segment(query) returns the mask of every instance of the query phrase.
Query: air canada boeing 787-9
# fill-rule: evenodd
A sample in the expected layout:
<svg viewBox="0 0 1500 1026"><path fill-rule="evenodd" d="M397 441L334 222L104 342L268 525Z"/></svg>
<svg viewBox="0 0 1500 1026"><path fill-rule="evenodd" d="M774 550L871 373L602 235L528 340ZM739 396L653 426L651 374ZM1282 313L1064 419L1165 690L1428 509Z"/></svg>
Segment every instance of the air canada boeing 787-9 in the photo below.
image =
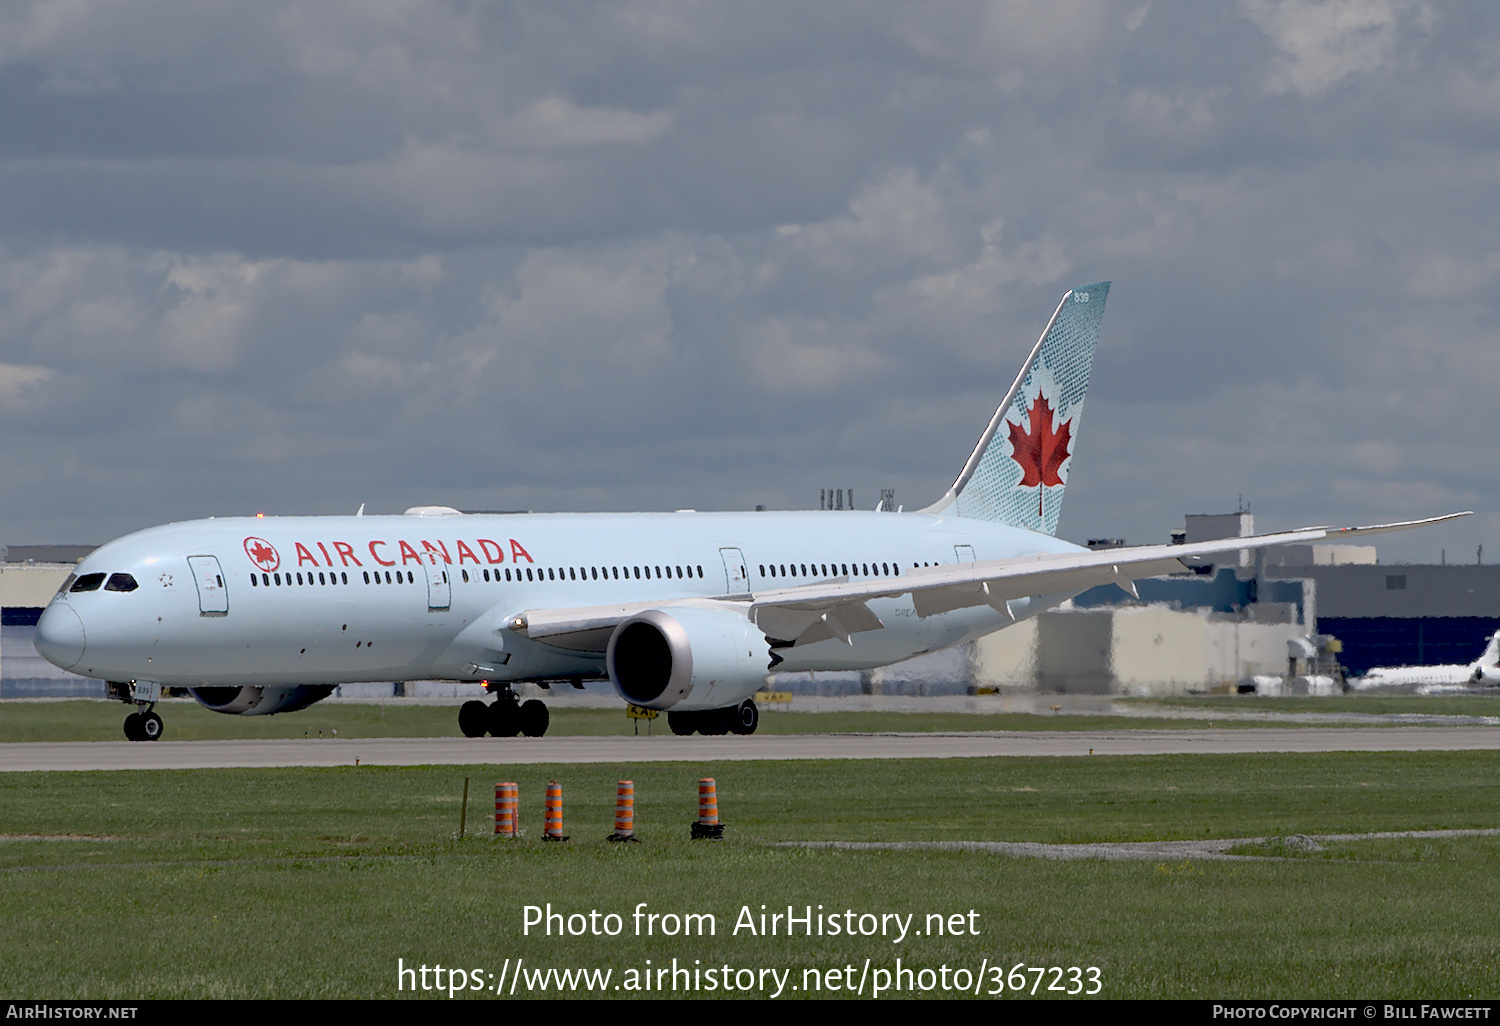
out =
<svg viewBox="0 0 1500 1026"><path fill-rule="evenodd" d="M107 681L109 694L138 707L124 722L128 738L154 741L163 731L155 706L163 686L185 687L207 709L256 716L306 708L348 681L435 679L484 683L495 700L463 704L458 723L464 735L542 735L549 710L539 699L520 703L511 685L608 679L624 701L665 711L675 733L752 733L759 719L753 696L775 671L870 669L971 640L1047 609L1088 588L1181 570L1184 559L1284 543L1351 538L1449 518L1347 529L1319 528L1210 542L1090 551L1055 538L1109 283L1100 282L1067 291L948 493L922 511L572 514L467 514L442 506L413 507L405 515L223 518L172 524L131 534L93 551L64 584L38 620L36 648L62 669Z"/></svg>

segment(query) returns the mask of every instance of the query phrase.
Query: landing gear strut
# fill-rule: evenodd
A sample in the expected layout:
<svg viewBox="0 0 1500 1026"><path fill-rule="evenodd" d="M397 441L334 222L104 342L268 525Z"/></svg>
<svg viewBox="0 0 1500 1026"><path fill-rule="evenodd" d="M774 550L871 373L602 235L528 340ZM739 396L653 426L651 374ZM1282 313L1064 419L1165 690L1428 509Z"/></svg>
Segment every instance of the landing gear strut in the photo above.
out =
<svg viewBox="0 0 1500 1026"><path fill-rule="evenodd" d="M480 737L487 733L497 737L513 737L519 734L531 737L544 736L550 723L550 714L547 706L539 700L532 699L522 703L509 687L497 692L496 700L489 704L476 700L465 702L459 710L459 727L465 737Z"/></svg>
<svg viewBox="0 0 1500 1026"><path fill-rule="evenodd" d="M137 706L137 710L126 717L123 727L126 738L132 742L160 740L164 727L161 717L154 712L154 706L161 696L160 685L155 682L106 682L106 692L110 697L133 703Z"/></svg>
<svg viewBox="0 0 1500 1026"><path fill-rule="evenodd" d="M694 733L716 736L732 733L742 735L754 734L758 726L758 708L753 700L747 699L738 706L692 712L668 712L668 723L673 733L679 735L690 735Z"/></svg>

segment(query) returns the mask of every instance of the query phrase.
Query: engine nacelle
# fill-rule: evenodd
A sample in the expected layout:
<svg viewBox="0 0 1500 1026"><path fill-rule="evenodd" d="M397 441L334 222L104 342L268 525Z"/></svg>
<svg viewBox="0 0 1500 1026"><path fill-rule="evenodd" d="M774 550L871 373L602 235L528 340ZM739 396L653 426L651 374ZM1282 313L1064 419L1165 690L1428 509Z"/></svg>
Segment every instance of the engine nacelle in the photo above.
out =
<svg viewBox="0 0 1500 1026"><path fill-rule="evenodd" d="M335 689L336 685L302 685L289 687L243 686L203 687L189 689L189 693L202 706L212 711L232 715L264 715L301 710L328 697Z"/></svg>
<svg viewBox="0 0 1500 1026"><path fill-rule="evenodd" d="M739 704L766 684L773 659L766 636L755 624L733 611L676 606L645 611L624 621L614 631L608 645L606 668L619 696L639 707L685 711L726 707Z"/></svg>

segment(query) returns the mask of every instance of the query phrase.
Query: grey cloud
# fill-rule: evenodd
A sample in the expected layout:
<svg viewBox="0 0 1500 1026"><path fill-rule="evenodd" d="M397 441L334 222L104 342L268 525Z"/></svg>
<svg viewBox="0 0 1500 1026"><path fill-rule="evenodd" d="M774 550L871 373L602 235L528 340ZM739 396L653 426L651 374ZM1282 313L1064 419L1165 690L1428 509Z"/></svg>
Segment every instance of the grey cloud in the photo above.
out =
<svg viewBox="0 0 1500 1026"><path fill-rule="evenodd" d="M909 509L947 486L1063 288L1100 277L1115 280L1063 532L1158 539L1178 516L1251 498L1267 527L1492 505L1487 424L1500 259L1494 241L1495 31L1484 5L1360 0L1228 7L1159 0L1148 4L468 5L414 1L388 4L21 4L0 14L0 424L7 477L0 522L9 541L96 540L158 520L239 511L321 512L427 503L538 509L807 506L824 486L895 489ZM1391 554L1473 546L1496 522L1383 545Z"/></svg>

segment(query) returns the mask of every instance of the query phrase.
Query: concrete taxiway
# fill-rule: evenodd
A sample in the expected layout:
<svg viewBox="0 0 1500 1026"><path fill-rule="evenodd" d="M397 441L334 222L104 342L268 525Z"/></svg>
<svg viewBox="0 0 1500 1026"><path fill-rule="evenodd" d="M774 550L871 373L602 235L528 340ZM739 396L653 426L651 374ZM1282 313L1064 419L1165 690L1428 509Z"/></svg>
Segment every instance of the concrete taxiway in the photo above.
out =
<svg viewBox="0 0 1500 1026"><path fill-rule="evenodd" d="M454 765L493 765L837 759L966 758L1005 756L1097 756L1292 752L1500 750L1500 727L1393 727L1389 728L1258 728L1211 730L1151 730L761 735L748 737L606 736L566 736L543 738L410 738L153 742L37 742L0 744L0 772L33 771L287 767Z"/></svg>

